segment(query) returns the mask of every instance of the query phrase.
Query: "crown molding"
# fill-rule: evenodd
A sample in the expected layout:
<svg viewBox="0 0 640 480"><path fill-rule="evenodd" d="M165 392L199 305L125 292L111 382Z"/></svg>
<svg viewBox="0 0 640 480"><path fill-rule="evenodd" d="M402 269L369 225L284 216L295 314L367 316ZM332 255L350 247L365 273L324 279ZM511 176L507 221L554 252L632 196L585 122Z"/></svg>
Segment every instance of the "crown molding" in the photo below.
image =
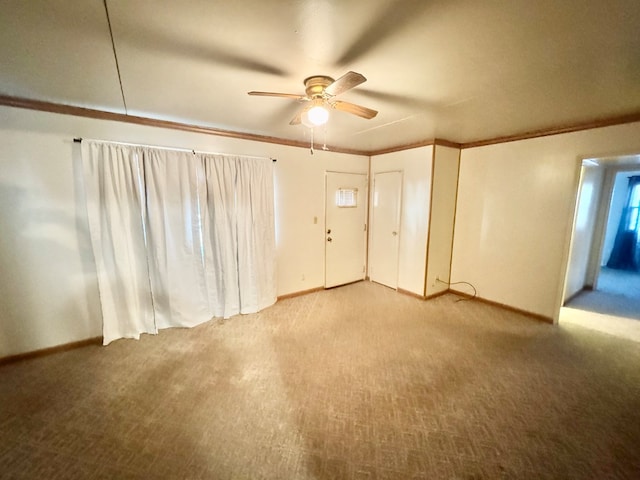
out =
<svg viewBox="0 0 640 480"><path fill-rule="evenodd" d="M236 131L132 115L58 103L4 95L0 95L0 106L6 106L95 119L115 121L140 125L178 130L203 134L309 149L309 144L305 142L264 135L240 132ZM480 140L459 143L445 139L436 138L374 150L352 149L334 146L328 146L328 150L333 152L366 156L374 156L428 146L441 146L453 148L464 149L569 133L630 123L640 122L640 111L614 117L596 119L592 121L569 124Z"/></svg>
<svg viewBox="0 0 640 480"><path fill-rule="evenodd" d="M368 156L375 156L407 150L412 149L428 146L434 145L435 140L427 140L394 146L386 148L376 150L372 150L368 152Z"/></svg>
<svg viewBox="0 0 640 480"><path fill-rule="evenodd" d="M614 117L595 119L590 121L563 125L524 132L516 134L475 141L465 142L461 144L461 148L464 149L497 144L542 137L576 132L586 130L637 122L640 122L640 111Z"/></svg>
<svg viewBox="0 0 640 480"><path fill-rule="evenodd" d="M191 132L224 137L295 147L309 149L309 143L270 136L240 132L179 122L125 114L70 105L10 96L0 95L0 106L6 106L95 119L112 121ZM368 156L366 151L338 147L328 146L329 150L333 152Z"/></svg>

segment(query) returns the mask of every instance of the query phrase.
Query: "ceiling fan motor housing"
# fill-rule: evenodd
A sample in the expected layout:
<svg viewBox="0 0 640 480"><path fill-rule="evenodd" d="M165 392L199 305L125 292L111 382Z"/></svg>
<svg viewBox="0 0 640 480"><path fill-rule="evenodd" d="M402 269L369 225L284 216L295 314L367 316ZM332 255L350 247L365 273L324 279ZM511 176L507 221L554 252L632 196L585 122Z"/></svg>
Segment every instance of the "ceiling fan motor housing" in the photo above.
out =
<svg viewBox="0 0 640 480"><path fill-rule="evenodd" d="M305 90L306 95L310 98L324 96L325 89L334 82L333 78L326 76L318 75L309 77L304 80Z"/></svg>

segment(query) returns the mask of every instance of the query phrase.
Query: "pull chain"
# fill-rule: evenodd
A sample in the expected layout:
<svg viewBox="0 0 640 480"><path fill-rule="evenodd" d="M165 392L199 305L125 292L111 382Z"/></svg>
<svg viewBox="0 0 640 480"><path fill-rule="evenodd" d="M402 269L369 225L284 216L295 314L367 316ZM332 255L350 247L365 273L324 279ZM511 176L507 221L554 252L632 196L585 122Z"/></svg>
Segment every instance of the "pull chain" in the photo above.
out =
<svg viewBox="0 0 640 480"><path fill-rule="evenodd" d="M312 127L311 129L310 127L311 133L311 141L310 152L312 156L314 153L314 130L316 130Z"/></svg>
<svg viewBox="0 0 640 480"><path fill-rule="evenodd" d="M328 128L326 123L324 126L324 138L322 150L327 151L328 149L326 143L327 136L327 132Z"/></svg>

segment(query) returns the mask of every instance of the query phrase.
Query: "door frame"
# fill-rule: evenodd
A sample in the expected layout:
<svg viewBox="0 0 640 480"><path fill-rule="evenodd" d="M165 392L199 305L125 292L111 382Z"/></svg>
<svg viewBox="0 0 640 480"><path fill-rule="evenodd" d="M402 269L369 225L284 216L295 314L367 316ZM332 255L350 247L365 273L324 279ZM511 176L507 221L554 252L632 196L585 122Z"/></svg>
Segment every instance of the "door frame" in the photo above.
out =
<svg viewBox="0 0 640 480"><path fill-rule="evenodd" d="M640 162L635 169L636 161L626 163L621 159L630 158L635 158L639 156L638 152L634 153L589 156L582 156L577 158L575 164L575 172L572 202L566 235L561 269L560 274L559 290L556 295L553 323L558 325L562 308L568 299L564 295L570 272L570 264L579 205L579 197L583 180L583 170L584 162L596 161L604 168L610 168L613 173L612 178L607 178L609 173L605 173L600 200L597 210L598 217L592 231L593 235L593 242L589 260L590 264L587 269L587 277L591 276L594 283L593 287L597 287L597 278L599 273L600 265L594 266L591 262L600 262L603 251L610 206L613 192L615 176L618 172L640 170Z"/></svg>

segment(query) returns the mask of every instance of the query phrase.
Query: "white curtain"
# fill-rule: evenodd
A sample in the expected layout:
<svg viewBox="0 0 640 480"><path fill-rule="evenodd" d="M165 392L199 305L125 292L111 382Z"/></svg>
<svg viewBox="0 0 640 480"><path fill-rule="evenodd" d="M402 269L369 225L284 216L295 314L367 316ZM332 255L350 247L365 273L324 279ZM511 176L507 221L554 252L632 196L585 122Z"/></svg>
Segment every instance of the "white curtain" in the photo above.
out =
<svg viewBox="0 0 640 480"><path fill-rule="evenodd" d="M211 319L204 271L203 240L201 233L201 204L206 200L201 161L189 152L143 148L142 153L145 176L146 199L147 254L157 328L182 327L191 327Z"/></svg>
<svg viewBox="0 0 640 480"><path fill-rule="evenodd" d="M236 181L237 165L233 158L221 156L203 156L207 189L207 204L208 208L205 216L204 233L207 239L206 250L206 262L209 298L213 316L227 318L240 312L240 306L238 286L238 254L236 206Z"/></svg>
<svg viewBox="0 0 640 480"><path fill-rule="evenodd" d="M238 168L236 191L238 211L238 241L240 313L254 313L274 303L277 295L275 282L267 280L275 277L275 250L273 169L272 162L259 159L247 159L237 162Z"/></svg>
<svg viewBox="0 0 640 480"><path fill-rule="evenodd" d="M103 318L103 341L105 345L118 338L139 338L140 333L156 333L153 305L146 254L145 230L143 222L144 194L141 181L143 176L142 167L137 151L118 145L82 142L82 153L85 178L90 233L96 264Z"/></svg>
<svg viewBox="0 0 640 480"><path fill-rule="evenodd" d="M215 317L228 318L239 313L254 313L276 302L273 188L273 168L270 159L204 154L96 142L84 141L82 148L90 226L102 304L104 344L121 337L138 338L140 333L155 333L157 328L191 327Z"/></svg>
<svg viewBox="0 0 640 480"><path fill-rule="evenodd" d="M206 245L207 275L210 303L214 308L212 315L226 318L239 313L254 313L276 302L275 267L275 252L273 172L272 162L267 159L232 157L217 155L201 155L204 162L208 197L208 211L204 231L208 241Z"/></svg>

